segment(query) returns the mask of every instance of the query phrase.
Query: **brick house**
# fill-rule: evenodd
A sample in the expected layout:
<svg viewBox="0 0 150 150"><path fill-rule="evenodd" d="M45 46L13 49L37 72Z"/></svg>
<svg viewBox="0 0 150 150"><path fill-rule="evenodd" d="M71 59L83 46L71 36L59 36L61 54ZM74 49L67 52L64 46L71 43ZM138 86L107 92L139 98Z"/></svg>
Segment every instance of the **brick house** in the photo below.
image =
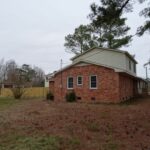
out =
<svg viewBox="0 0 150 150"><path fill-rule="evenodd" d="M90 102L94 101L97 102L114 103L118 103L122 101L128 100L134 97L148 93L147 92L147 86L146 81L136 76L136 66L137 62L132 55L125 51L116 50L112 49L100 48L94 48L72 58L72 64L56 72L49 82L50 91L52 91L54 95L55 101L65 101L65 97L68 92L72 91L76 92L77 100L82 102L83 101Z"/></svg>

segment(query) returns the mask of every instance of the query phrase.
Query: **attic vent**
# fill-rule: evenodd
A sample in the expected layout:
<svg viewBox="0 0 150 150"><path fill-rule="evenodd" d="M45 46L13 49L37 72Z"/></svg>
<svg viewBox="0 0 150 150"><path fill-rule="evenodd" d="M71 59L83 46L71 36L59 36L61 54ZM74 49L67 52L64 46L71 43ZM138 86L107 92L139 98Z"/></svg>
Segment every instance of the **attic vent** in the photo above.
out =
<svg viewBox="0 0 150 150"><path fill-rule="evenodd" d="M91 97L91 100L94 101L97 99L95 97Z"/></svg>
<svg viewBox="0 0 150 150"><path fill-rule="evenodd" d="M82 98L81 97L77 97L77 100L81 100Z"/></svg>

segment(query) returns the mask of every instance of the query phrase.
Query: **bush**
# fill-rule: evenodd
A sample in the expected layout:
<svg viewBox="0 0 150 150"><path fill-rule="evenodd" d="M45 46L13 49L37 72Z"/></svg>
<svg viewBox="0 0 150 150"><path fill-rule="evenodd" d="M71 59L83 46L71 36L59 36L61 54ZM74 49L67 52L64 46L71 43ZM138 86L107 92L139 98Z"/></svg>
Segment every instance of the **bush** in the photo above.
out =
<svg viewBox="0 0 150 150"><path fill-rule="evenodd" d="M71 92L66 94L66 101L69 102L75 102L76 100L76 95L74 91Z"/></svg>
<svg viewBox="0 0 150 150"><path fill-rule="evenodd" d="M21 98L25 91L24 92L24 88L18 87L14 88L11 89L14 97L16 99L21 99Z"/></svg>
<svg viewBox="0 0 150 150"><path fill-rule="evenodd" d="M54 99L54 95L50 92L48 93L47 94L47 98L46 96L47 100L49 100L53 101Z"/></svg>

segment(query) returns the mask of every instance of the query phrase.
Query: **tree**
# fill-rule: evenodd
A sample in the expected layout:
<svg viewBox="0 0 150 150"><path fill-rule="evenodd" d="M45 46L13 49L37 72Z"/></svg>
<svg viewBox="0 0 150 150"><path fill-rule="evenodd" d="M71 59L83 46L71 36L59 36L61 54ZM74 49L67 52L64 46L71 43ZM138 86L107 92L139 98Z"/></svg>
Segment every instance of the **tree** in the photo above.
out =
<svg viewBox="0 0 150 150"><path fill-rule="evenodd" d="M12 87L11 90L15 99L20 99L24 93L25 91L24 87L25 83L26 82L24 77L25 71L19 68L15 61L14 60L10 60L6 62L4 72L5 79L4 82L5 84L5 82L13 85L13 89Z"/></svg>
<svg viewBox="0 0 150 150"><path fill-rule="evenodd" d="M5 63L3 58L2 60L1 58L0 63L0 92L2 87L2 86L7 80L7 83L11 83L12 84L14 82L15 78L15 73L16 75L15 70L17 66L15 62L16 61L10 60Z"/></svg>
<svg viewBox="0 0 150 150"><path fill-rule="evenodd" d="M130 34L128 37L127 33L130 29L129 27L125 25L126 20L127 19L122 17L122 16L125 11L131 11L132 8L129 2L131 1L129 0L101 0L101 5L99 6L95 4L95 3L91 5L91 13L89 16L95 29L96 30L94 30L97 37L98 41L100 47L115 48L119 48L123 46L127 46L131 41L132 37Z"/></svg>
<svg viewBox="0 0 150 150"><path fill-rule="evenodd" d="M13 76L13 80L15 87L11 89L15 98L18 99L20 99L24 93L25 91L25 87L34 86L42 86L42 82L44 81L44 74L43 70L38 67L35 67L33 68L29 65L25 64L20 67L17 67L15 70L15 74Z"/></svg>
<svg viewBox="0 0 150 150"><path fill-rule="evenodd" d="M6 62L5 65L4 71L5 81L7 81L7 83L9 83L13 84L15 80L16 76L16 70L18 66L14 60L10 60Z"/></svg>
<svg viewBox="0 0 150 150"><path fill-rule="evenodd" d="M11 88L11 90L15 99L21 99L21 98L23 95L25 91L24 85L26 84L25 76L26 72L23 70L19 68L17 68L16 67L15 72L13 80L15 80L13 82L14 86L15 87Z"/></svg>
<svg viewBox="0 0 150 150"><path fill-rule="evenodd" d="M36 66L32 69L35 71L35 75L32 81L32 85L36 87L43 87L44 85L45 76L44 71L40 68Z"/></svg>
<svg viewBox="0 0 150 150"><path fill-rule="evenodd" d="M27 73L25 73L25 78L26 82L32 82L32 80L36 75L36 73L34 69L33 70L31 66L27 64L23 64L21 68L23 70Z"/></svg>
<svg viewBox="0 0 150 150"><path fill-rule="evenodd" d="M4 80L4 59L1 59L0 62L0 94L1 96L1 92L2 84Z"/></svg>
<svg viewBox="0 0 150 150"><path fill-rule="evenodd" d="M37 67L31 67L31 66L27 64L23 64L21 67L17 65L17 64L14 60L10 60L6 62L2 59L0 61L0 94L1 92L2 84L9 84L13 86L13 88L11 88L13 94L16 99L20 99L23 94L25 91L25 87L37 86L38 87L44 86L44 72L41 68Z"/></svg>
<svg viewBox="0 0 150 150"><path fill-rule="evenodd" d="M123 46L127 46L131 41L132 40L132 36L127 34L130 29L125 23L127 19L122 17L122 16L124 12L128 12L132 10L131 0L101 0L101 5L99 6L94 3L91 6L91 13L89 16L91 23L88 25L81 25L77 28L76 28L74 33L69 35L65 37L65 42L64 46L65 46L68 52L72 52L76 54L79 54L91 48L96 47L119 48Z"/></svg>
<svg viewBox="0 0 150 150"><path fill-rule="evenodd" d="M0 83L1 85L4 79L4 59L1 59L0 62Z"/></svg>
<svg viewBox="0 0 150 150"><path fill-rule="evenodd" d="M93 33L92 29L90 25L81 25L77 28L76 28L73 34L70 34L65 37L65 42L64 46L66 47L67 51L67 52L71 52L77 54L78 54L82 53L90 48L94 47L95 46L96 46L95 38L93 34L91 33Z"/></svg>
<svg viewBox="0 0 150 150"><path fill-rule="evenodd" d="M142 36L145 32L149 32L150 34L150 7L148 7L146 8L140 12L140 16L144 16L144 17L149 19L145 21L144 25L139 27L137 30L137 32L138 36ZM148 1L146 0L139 0L141 4L142 3L145 1Z"/></svg>
<svg viewBox="0 0 150 150"><path fill-rule="evenodd" d="M27 64L23 64L21 68L21 69L25 71L25 74L24 75L26 83L31 84L29 85L36 87L34 86L39 87L44 86L44 79L45 75L43 70L40 68L36 66L32 68L31 66Z"/></svg>

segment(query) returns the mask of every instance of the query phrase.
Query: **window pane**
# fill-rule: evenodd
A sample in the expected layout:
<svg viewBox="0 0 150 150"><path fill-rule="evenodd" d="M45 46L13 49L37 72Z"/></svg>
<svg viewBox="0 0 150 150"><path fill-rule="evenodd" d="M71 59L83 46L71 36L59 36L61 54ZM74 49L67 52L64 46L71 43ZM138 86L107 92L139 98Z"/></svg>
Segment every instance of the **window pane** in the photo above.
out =
<svg viewBox="0 0 150 150"><path fill-rule="evenodd" d="M97 86L97 77L95 76L91 76L91 88L96 88Z"/></svg>
<svg viewBox="0 0 150 150"><path fill-rule="evenodd" d="M131 61L129 59L129 68L131 71Z"/></svg>
<svg viewBox="0 0 150 150"><path fill-rule="evenodd" d="M69 80L69 82L73 82L73 78L71 77L67 80Z"/></svg>
<svg viewBox="0 0 150 150"><path fill-rule="evenodd" d="M96 82L96 76L91 76L91 82Z"/></svg>
<svg viewBox="0 0 150 150"><path fill-rule="evenodd" d="M134 64L134 71L136 74L136 64Z"/></svg>
<svg viewBox="0 0 150 150"><path fill-rule="evenodd" d="M77 80L78 84L78 85L82 85L82 77L78 77L78 82Z"/></svg>
<svg viewBox="0 0 150 150"><path fill-rule="evenodd" d="M73 88L73 79L74 78L70 77L68 79L68 88Z"/></svg>

